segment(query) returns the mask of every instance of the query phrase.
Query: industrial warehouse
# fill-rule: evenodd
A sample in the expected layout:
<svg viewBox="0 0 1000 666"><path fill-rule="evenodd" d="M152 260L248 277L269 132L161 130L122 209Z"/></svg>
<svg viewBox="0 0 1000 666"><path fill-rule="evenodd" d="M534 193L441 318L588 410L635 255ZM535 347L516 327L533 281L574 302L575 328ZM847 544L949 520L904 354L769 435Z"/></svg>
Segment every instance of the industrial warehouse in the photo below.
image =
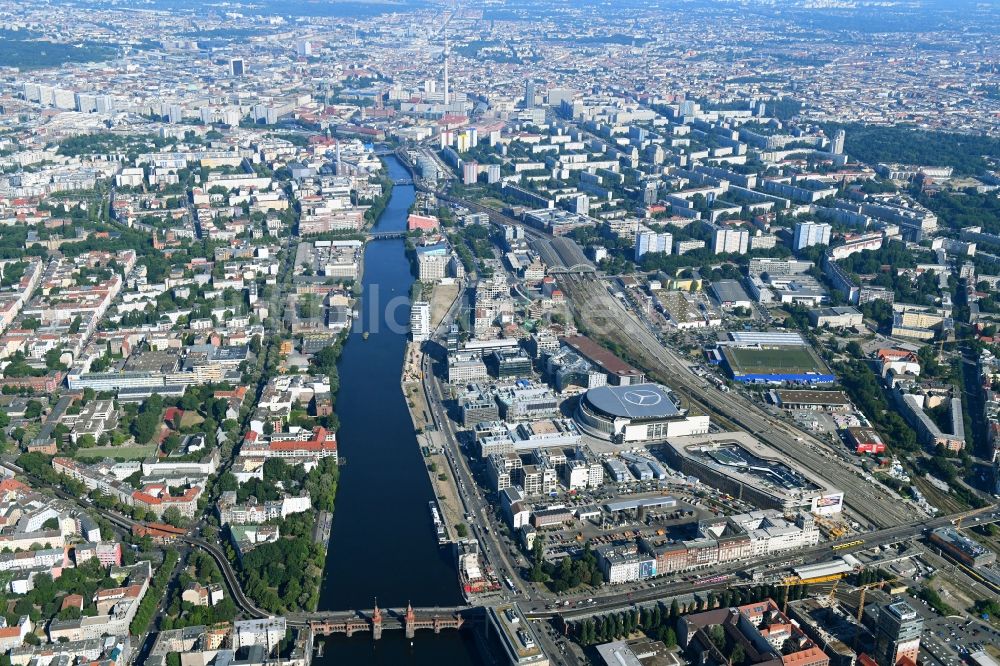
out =
<svg viewBox="0 0 1000 666"><path fill-rule="evenodd" d="M574 417L580 429L588 435L619 444L660 440L670 437L677 437L707 433L709 429L709 416L689 416L686 411L679 408L676 398L668 388L658 384L646 383L627 386L606 386L588 390L580 399Z"/></svg>
<svg viewBox="0 0 1000 666"><path fill-rule="evenodd" d="M725 433L669 438L666 445L660 449L673 467L717 488L765 509L775 509L788 513L802 511L824 515L838 514L842 509L844 494L746 433L731 432Z"/></svg>

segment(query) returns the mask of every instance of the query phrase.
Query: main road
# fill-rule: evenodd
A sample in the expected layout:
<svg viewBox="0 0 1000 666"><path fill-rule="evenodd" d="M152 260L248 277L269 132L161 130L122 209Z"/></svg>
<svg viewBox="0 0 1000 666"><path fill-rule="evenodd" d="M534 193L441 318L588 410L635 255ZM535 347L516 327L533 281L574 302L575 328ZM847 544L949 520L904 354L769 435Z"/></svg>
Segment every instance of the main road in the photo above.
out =
<svg viewBox="0 0 1000 666"><path fill-rule="evenodd" d="M651 367L645 368L656 377L669 378L669 386L689 401L722 422L749 432L845 492L845 502L858 517L878 527L891 527L911 520L916 509L897 494L873 478L846 466L818 439L778 418L770 415L738 393L724 392L689 370L690 362L686 362L657 338L646 323L641 321L617 299L612 297L603 283L595 277L584 275L566 275L562 283L572 309L587 321L602 320L608 322L607 332L619 335L624 346L633 348L633 355L642 357Z"/></svg>
<svg viewBox="0 0 1000 666"><path fill-rule="evenodd" d="M806 564L828 560L833 554L840 555L904 541L921 535L926 531L954 523L960 516L967 519L974 513L978 516L977 524L1000 523L1000 503L976 511L910 522L866 534L862 539L850 537L800 550L790 551L754 561L753 567L760 569L775 566L792 559L801 561ZM683 592L718 589L730 586L734 582L730 579L713 583L703 583L680 581L665 583L649 590L635 593L620 589L610 589L604 594L594 597L596 608L610 608L634 602L654 600ZM256 618L268 617L269 613L255 606L244 594L228 559L218 546L198 537L180 535L177 540L204 551L216 561L223 575L224 581L235 603L246 616ZM128 530L142 524L114 511L99 508L86 499L77 497L58 488L54 488L55 494L62 499L74 502L87 509L97 513L119 527ZM526 612L535 617L555 615L541 606L555 597L550 594L542 594L529 590L514 596L526 606ZM726 566L714 567L703 572L704 576L711 577L742 572L747 569L746 562L736 562ZM339 616L359 609L347 609L340 611L293 614L296 620L303 621L325 617L329 615ZM586 595L567 595L558 598L571 604L583 600ZM833 546L859 541L863 543L833 551ZM502 545L497 539L493 552L502 552ZM37 484L41 480L24 474ZM430 613L433 608L420 609Z"/></svg>

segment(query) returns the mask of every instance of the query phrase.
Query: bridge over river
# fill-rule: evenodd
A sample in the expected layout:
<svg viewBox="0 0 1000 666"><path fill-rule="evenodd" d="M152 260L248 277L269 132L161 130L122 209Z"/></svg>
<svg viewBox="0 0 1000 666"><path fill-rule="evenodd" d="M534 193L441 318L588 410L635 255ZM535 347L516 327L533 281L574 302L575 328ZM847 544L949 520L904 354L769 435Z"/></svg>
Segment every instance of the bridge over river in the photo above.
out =
<svg viewBox="0 0 1000 666"><path fill-rule="evenodd" d="M366 234L366 237L370 240L401 239L406 237L406 231L379 231Z"/></svg>
<svg viewBox="0 0 1000 666"><path fill-rule="evenodd" d="M370 632L374 640L380 639L384 630L403 630L406 637L412 639L418 630L431 630L436 634L445 629L460 629L466 622L483 615L483 609L476 607L452 607L414 608L409 605L404 609L381 608L376 605L373 610L322 612L290 614L285 617L290 624L301 626L309 626L317 636L327 636L333 634L344 634L349 637L356 633Z"/></svg>

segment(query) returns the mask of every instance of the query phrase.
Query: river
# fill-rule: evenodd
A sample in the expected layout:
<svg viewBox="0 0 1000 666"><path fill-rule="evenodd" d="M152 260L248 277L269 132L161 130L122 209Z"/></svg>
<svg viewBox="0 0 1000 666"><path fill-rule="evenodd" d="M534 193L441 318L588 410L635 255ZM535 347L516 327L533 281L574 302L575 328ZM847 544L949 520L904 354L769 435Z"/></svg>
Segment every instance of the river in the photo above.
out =
<svg viewBox="0 0 1000 666"><path fill-rule="evenodd" d="M403 239L369 241L365 253L361 313L338 364L340 385L335 407L339 417L338 446L345 463L342 467L320 600L320 610L371 609L376 599L381 607L404 608L409 601L416 607L451 606L462 604L453 554L438 545L427 504L434 496L400 384L409 313L408 292L413 281ZM440 635L419 631L411 644L400 631L386 631L377 643L366 632L349 639L341 635L326 640L324 657L314 661L321 666L337 664L410 664L414 666L447 663L451 666L481 663L471 631L443 631ZM413 185L395 186L387 206L374 227L377 232L405 230L408 211L416 196ZM390 178L401 179L410 175L395 157L387 158Z"/></svg>

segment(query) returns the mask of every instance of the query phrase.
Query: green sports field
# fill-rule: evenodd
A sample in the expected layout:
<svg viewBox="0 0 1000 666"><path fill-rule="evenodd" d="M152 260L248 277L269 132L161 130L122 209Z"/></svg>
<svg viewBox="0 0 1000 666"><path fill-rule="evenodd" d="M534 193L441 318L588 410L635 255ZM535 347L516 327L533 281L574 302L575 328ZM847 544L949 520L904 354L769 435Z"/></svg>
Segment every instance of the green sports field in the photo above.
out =
<svg viewBox="0 0 1000 666"><path fill-rule="evenodd" d="M728 364L735 374L786 374L829 373L828 369L812 348L804 346L773 346L761 348L724 347L722 350Z"/></svg>

